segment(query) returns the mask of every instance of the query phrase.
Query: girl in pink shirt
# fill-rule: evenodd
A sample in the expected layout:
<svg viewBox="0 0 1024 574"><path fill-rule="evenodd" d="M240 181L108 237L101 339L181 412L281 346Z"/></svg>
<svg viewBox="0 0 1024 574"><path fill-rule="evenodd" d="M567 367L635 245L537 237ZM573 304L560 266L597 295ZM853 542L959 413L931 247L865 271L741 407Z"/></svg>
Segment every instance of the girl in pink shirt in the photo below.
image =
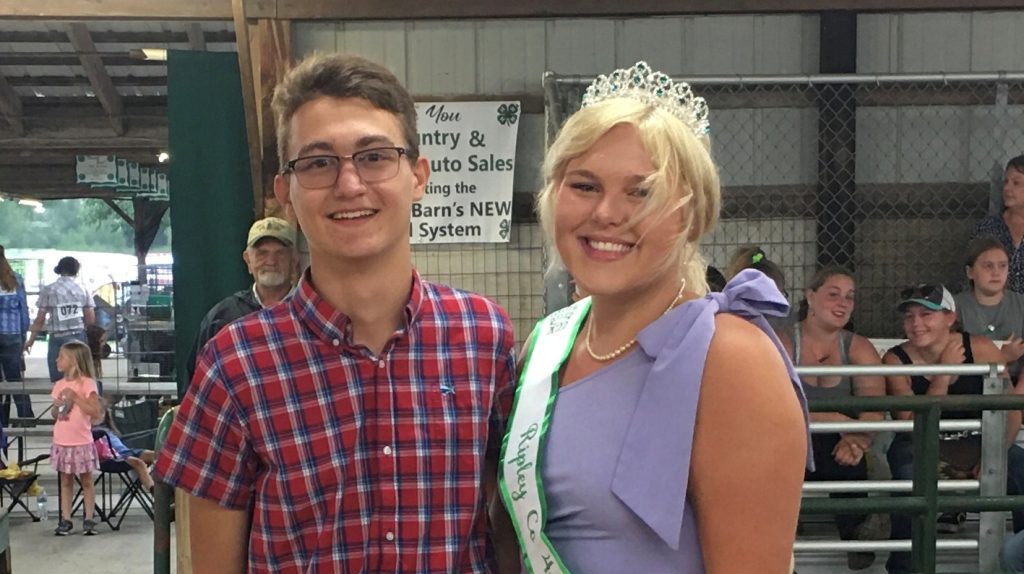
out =
<svg viewBox="0 0 1024 574"><path fill-rule="evenodd" d="M55 419L51 452L51 465L59 472L61 493L61 518L55 534L59 536L66 536L72 532L71 512L73 497L74 475L78 475L84 497L85 519L83 523L83 534L95 535L97 525L93 518L95 503L95 493L92 471L99 469L99 460L94 444L91 431L92 421L101 418L102 408L93 374L92 359L88 345L79 341L71 341L62 346L56 360L57 367L65 376L56 382L51 394L54 402L52 411Z"/></svg>

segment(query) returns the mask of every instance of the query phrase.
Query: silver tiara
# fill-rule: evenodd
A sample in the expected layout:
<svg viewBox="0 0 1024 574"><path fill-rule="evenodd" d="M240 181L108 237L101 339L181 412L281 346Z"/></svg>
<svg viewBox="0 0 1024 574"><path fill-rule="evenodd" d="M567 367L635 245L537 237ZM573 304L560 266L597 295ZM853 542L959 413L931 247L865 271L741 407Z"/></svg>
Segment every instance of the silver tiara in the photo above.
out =
<svg viewBox="0 0 1024 574"><path fill-rule="evenodd" d="M685 82L675 82L666 74L652 70L646 62L640 61L627 69L617 69L607 76L601 74L587 89L582 100L582 106L586 107L611 98L630 98L664 109L684 122L699 136L709 133L708 108L705 99L694 95L689 84Z"/></svg>

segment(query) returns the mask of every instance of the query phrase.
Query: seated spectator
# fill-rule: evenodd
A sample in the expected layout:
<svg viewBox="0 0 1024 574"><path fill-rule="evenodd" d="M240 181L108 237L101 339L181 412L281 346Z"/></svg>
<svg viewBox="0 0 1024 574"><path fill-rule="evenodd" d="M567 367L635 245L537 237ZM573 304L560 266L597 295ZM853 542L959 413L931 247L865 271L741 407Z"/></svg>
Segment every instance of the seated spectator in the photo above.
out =
<svg viewBox="0 0 1024 574"><path fill-rule="evenodd" d="M973 335L980 335L995 341L1005 341L1001 349L1002 356L1010 371L1012 381L1016 381L1021 369L1019 360L1024 353L1024 341L1021 336L1024 325L1024 295L1006 289L1008 275L1009 253L1000 241L991 237L982 237L970 242L966 264L966 272L969 282L969 289L954 296L958 317L965 331Z"/></svg>
<svg viewBox="0 0 1024 574"><path fill-rule="evenodd" d="M725 278L730 280L743 270L750 268L760 271L773 281L781 294L788 299L788 295L785 275L781 267L774 262L768 259L765 253L759 246L749 245L735 251L726 268ZM771 316L767 318L770 325L778 332L783 331L792 325L794 316L791 312L787 317L779 317Z"/></svg>
<svg viewBox="0 0 1024 574"><path fill-rule="evenodd" d="M898 307L908 341L890 349L883 357L883 363L888 365L911 364L921 365L944 364L950 365L1003 362L1002 354L991 341L984 337L954 331L957 318L955 301L945 286L923 284L903 291ZM964 376L935 375L929 376L887 376L888 393L895 396L920 395L983 395L983 379L980 375ZM946 436L940 442L940 473L946 478L969 478L977 475L980 458L980 432L953 437ZM1007 478L1007 493L1024 494L1024 449L1012 444L1020 425L1021 415L1020 411L1010 411L1007 431L1011 444L1008 455ZM898 433L887 454L894 480L909 480L913 479L913 449L910 433ZM911 516L895 513L892 517L892 538L909 539L911 532ZM889 573L911 571L910 553L893 551L886 566ZM945 532L958 532L963 520L963 513L941 515L939 529ZM946 411L942 413L942 419L979 419L980 411ZM1015 533L1024 530L1024 508L1012 513ZM893 412L894 419L910 420L914 416L909 412Z"/></svg>
<svg viewBox="0 0 1024 574"><path fill-rule="evenodd" d="M1004 185L1002 191L1003 209L1002 213L990 215L978 222L975 227L972 238L985 237L992 237L998 240L1010 254L1009 263L1009 274L1007 288L1015 293L1024 293L1024 155L1017 155L1006 164Z"/></svg>
<svg viewBox="0 0 1024 574"><path fill-rule="evenodd" d="M94 427L94 430L102 430L106 432L114 452L114 460L127 462L139 477L143 487L152 492L153 487L153 479L149 470L155 459L155 452L151 450L133 448L126 446L122 440L109 408L105 408L102 422Z"/></svg>
<svg viewBox="0 0 1024 574"><path fill-rule="evenodd" d="M801 303L797 322L778 335L796 366L841 365L880 365L880 359L870 340L845 329L855 307L855 286L851 273L834 265L818 271L805 291L805 300ZM873 440L872 433L816 433L812 435L815 471L806 473L806 479L828 481L866 480L868 475L866 455ZM858 396L885 396L885 382L882 376L800 377L807 399ZM836 524L841 540L888 538L888 529L874 521L867 522L864 515L836 515ZM876 413L811 412L811 421L844 422L855 420L883 420L884 414ZM848 567L854 571L870 567L876 556L871 552L850 552L848 556ZM839 493L830 495L837 498L865 497L866 493Z"/></svg>

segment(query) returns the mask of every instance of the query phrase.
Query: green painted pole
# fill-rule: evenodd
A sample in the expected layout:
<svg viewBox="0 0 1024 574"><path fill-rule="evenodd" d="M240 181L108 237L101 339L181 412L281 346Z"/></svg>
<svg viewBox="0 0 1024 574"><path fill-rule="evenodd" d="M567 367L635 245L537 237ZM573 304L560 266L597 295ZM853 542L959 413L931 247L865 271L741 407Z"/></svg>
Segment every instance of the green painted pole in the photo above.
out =
<svg viewBox="0 0 1024 574"><path fill-rule="evenodd" d="M941 411L938 405L932 405L914 415L913 447L914 459L913 496L923 497L927 504L927 508L923 514L915 515L912 521L912 562L915 566L915 571L924 574L934 574L936 567L936 534L938 487L938 436Z"/></svg>
<svg viewBox="0 0 1024 574"><path fill-rule="evenodd" d="M173 510L171 504L173 500L173 488L157 480L154 490L154 574L171 574L171 523L173 519ZM162 417L158 426L155 442L155 449L158 455L172 424L178 407L176 407L167 411Z"/></svg>

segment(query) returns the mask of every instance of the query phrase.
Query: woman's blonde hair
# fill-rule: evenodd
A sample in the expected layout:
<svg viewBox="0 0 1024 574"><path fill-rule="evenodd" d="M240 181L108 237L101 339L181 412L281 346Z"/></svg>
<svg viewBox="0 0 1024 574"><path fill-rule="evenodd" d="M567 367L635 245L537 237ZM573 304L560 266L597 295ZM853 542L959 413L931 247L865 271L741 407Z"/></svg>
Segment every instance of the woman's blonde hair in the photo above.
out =
<svg viewBox="0 0 1024 574"><path fill-rule="evenodd" d="M91 378L95 378L91 351L89 347L86 343L77 340L68 342L61 346L61 351L67 353L72 363L67 370L63 374L66 379L75 379L84 376Z"/></svg>
<svg viewBox="0 0 1024 574"><path fill-rule="evenodd" d="M655 169L644 184L651 190L646 205L632 217L631 226L650 216L661 218L679 213L683 216L676 249L663 261L664 268L676 267L690 290L703 294L707 292L706 263L700 252L699 241L717 222L721 201L719 174L710 154L710 141L706 135L698 137L685 123L664 109L629 98L616 98L599 102L582 109L570 117L547 152L543 166L544 186L537 199L537 212L548 241L554 244L554 207L567 163L583 154L611 129L619 125L631 125L635 127Z"/></svg>

